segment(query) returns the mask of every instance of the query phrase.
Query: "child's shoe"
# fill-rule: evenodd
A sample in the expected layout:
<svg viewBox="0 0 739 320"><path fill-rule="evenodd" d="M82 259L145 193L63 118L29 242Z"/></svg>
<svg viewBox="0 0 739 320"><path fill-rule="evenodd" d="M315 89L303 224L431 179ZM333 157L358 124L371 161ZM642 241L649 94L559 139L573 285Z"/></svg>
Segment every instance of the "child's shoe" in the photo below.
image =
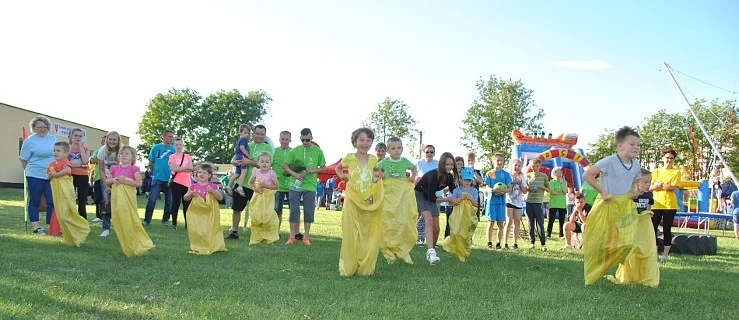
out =
<svg viewBox="0 0 739 320"><path fill-rule="evenodd" d="M436 251L432 248L431 248L427 250L427 259L431 265L435 265L439 263L440 262L440 258L438 258Z"/></svg>
<svg viewBox="0 0 739 320"><path fill-rule="evenodd" d="M235 190L238 194L244 197L247 195L245 193L242 186L240 186L235 189Z"/></svg>
<svg viewBox="0 0 739 320"><path fill-rule="evenodd" d="M100 237L108 237L110 234L110 230L103 230L103 231L100 235Z"/></svg>
<svg viewBox="0 0 739 320"><path fill-rule="evenodd" d="M46 233L42 228L38 228L34 230L33 233L40 235L46 235Z"/></svg>
<svg viewBox="0 0 739 320"><path fill-rule="evenodd" d="M302 240L302 243L305 245L310 246L311 244L308 238L306 237L305 236Z"/></svg>
<svg viewBox="0 0 739 320"><path fill-rule="evenodd" d="M290 237L288 241L287 240L286 244L291 245L296 243L296 239L294 237Z"/></svg>

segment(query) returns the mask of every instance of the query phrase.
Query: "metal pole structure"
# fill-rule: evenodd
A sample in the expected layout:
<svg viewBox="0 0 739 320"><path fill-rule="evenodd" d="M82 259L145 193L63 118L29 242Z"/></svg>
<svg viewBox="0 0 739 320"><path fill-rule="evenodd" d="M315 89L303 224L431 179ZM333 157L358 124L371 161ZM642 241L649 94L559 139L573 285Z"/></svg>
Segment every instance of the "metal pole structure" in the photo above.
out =
<svg viewBox="0 0 739 320"><path fill-rule="evenodd" d="M423 159L423 151L424 147L423 140L423 132L421 129L419 132L419 159Z"/></svg>
<svg viewBox="0 0 739 320"><path fill-rule="evenodd" d="M704 127L702 123L699 119L692 106L688 100L680 86L677 82L671 70L671 67L665 62L663 62L665 66L669 76L672 82L676 87L686 103L691 114L704 135L711 146L715 154L719 158L721 162L727 170L735 185L739 185L739 181L729 166L724 157L716 145L712 138Z"/></svg>

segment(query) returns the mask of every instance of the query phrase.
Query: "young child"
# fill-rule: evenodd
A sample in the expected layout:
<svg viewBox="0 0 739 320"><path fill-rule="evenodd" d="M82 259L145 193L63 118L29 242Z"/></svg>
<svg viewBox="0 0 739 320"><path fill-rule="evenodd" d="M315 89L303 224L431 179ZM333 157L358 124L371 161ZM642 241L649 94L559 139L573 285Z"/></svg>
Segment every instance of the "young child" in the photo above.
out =
<svg viewBox="0 0 739 320"><path fill-rule="evenodd" d="M141 177L139 167L135 165L137 151L133 147L127 146L122 146L118 153L118 164L110 166L110 173L106 178L104 182L107 187L111 189L111 201L112 221L116 229L115 233L124 255L128 257L145 255L146 253L155 246L143 227L139 218L136 193L136 189L142 185L143 181Z"/></svg>
<svg viewBox="0 0 739 320"><path fill-rule="evenodd" d="M388 263L392 265L398 258L411 265L413 262L409 254L416 242L417 238L416 218L418 212L413 187L413 183L417 175L417 167L405 157L401 157L403 150L403 145L401 139L396 137L391 137L387 142L387 147L390 156L380 161L378 166L383 173L384 201L382 219L382 237L380 249ZM409 170L411 177L406 177Z"/></svg>
<svg viewBox="0 0 739 320"><path fill-rule="evenodd" d="M568 189L567 182L563 177L563 167L554 167L551 173L552 179L549 183L550 190L550 197L548 215L547 238L551 238L555 218L557 218L559 222L559 238L564 238L563 227L567 213L566 192Z"/></svg>
<svg viewBox="0 0 739 320"><path fill-rule="evenodd" d="M546 239L543 221L545 212L544 200L545 196L544 193L550 191L549 186L549 181L546 175L540 172L541 162L539 158L530 159L530 166L531 172L527 174L528 195L526 199L526 214L529 227L529 239L531 243L531 248L535 248L536 233L538 232L541 244L541 249L546 252Z"/></svg>
<svg viewBox="0 0 739 320"><path fill-rule="evenodd" d="M564 250L572 248L572 238L573 234L578 234L583 232L585 225L587 220L588 212L586 208L586 202L584 196L581 194L576 194L575 197L575 202L573 210L568 222L564 224L563 228L566 244L562 249ZM582 247L582 244L579 246Z"/></svg>
<svg viewBox="0 0 739 320"><path fill-rule="evenodd" d="M270 244L279 240L279 221L275 211L275 195L279 186L279 182L275 172L271 169L272 163L272 155L268 152L261 152L258 156L257 160L259 166L252 169L252 174L248 184L251 189L254 190L254 194L249 204L250 211L250 215L252 219L251 226L250 245L257 244L262 242Z"/></svg>
<svg viewBox="0 0 739 320"><path fill-rule="evenodd" d="M191 253L207 255L217 252L223 252L227 251L225 244L220 221L220 210L219 201L223 199L223 195L219 190L217 185L211 182L214 170L213 164L204 163L196 166L194 171L196 182L192 184L188 191L183 198L187 201L191 201L188 211L190 217L186 221Z"/></svg>
<svg viewBox="0 0 739 320"><path fill-rule="evenodd" d="M460 261L465 262L469 256L471 251L472 237L479 221L477 216L478 190L471 186L474 179L474 170L469 167L464 167L461 171L460 176L462 180L460 187L453 190L452 195L454 207L450 220L451 232L450 236L445 239L443 245L444 250L457 257Z"/></svg>
<svg viewBox="0 0 739 320"><path fill-rule="evenodd" d="M641 176L637 184L637 189L636 196L633 200L639 215L637 225L636 235L633 246L633 252L627 260L619 266L614 277L607 276L611 281L621 284L638 284L653 287L659 286L660 273L657 256L656 237L651 220L653 213L650 206L654 203L653 193L649 191L651 186L652 176L651 171L641 168Z"/></svg>
<svg viewBox="0 0 739 320"><path fill-rule="evenodd" d="M377 157L368 153L374 139L374 134L369 128L361 128L354 131L351 137L352 145L356 148L356 152L347 154L336 168L336 174L343 180L348 180L342 220L342 241L340 253L339 272L341 276L364 275L373 275L379 251L382 222L382 208L384 197L383 184L377 180L383 177L377 166ZM344 173L343 168L348 168L348 174Z"/></svg>
<svg viewBox="0 0 739 320"><path fill-rule="evenodd" d="M488 172L485 176L483 184L487 186L487 190L490 194L486 208L485 213L488 223L486 233L488 251L493 249L492 243L493 227L497 224L497 240L495 249L501 250L501 242L504 238L505 230L504 226L506 221L506 196L512 189L512 179L511 174L504 170L504 159L503 155L499 153L495 153L491 158L491 162L494 164L494 168ZM502 189L494 189L493 187L499 183L503 183L506 187Z"/></svg>
<svg viewBox="0 0 739 320"><path fill-rule="evenodd" d="M101 203L102 228L103 230L99 237L106 237L110 235L111 215L111 205L110 198L111 190L105 186L105 181L110 174L110 168L118 162L118 152L121 147L120 142L120 135L115 131L110 131L105 138L105 145L101 147L98 151L96 159L93 159L99 168L102 198Z"/></svg>
<svg viewBox="0 0 739 320"><path fill-rule="evenodd" d="M633 251L634 242L637 230L638 217L635 205L632 200L635 195L637 181L641 175L641 166L635 159L640 151L640 138L637 132L629 127L623 127L616 132L615 137L617 153L602 159L585 171L584 178L599 194L588 217L588 232L584 232L584 279L586 285L594 284L608 272L613 267L628 260ZM600 184L596 180L596 176L600 172Z"/></svg>
<svg viewBox="0 0 739 320"><path fill-rule="evenodd" d="M71 246L78 247L85 241L89 233L89 226L87 220L79 215L77 208L73 182L71 175L72 171L71 164L67 157L71 146L66 142L55 142L53 150L54 161L50 163L47 169L47 175L50 180L55 213L57 219L65 242Z"/></svg>
<svg viewBox="0 0 739 320"><path fill-rule="evenodd" d="M250 152L248 143L250 134L251 128L248 124L243 124L239 126L239 133L240 137L235 144L234 151L235 160L247 159L251 160ZM235 181L242 181L246 176L247 171L240 166L236 166L234 170L234 174L230 178L228 188L225 190L229 191L232 190L235 183ZM245 193L242 186L240 186L234 190L244 197Z"/></svg>

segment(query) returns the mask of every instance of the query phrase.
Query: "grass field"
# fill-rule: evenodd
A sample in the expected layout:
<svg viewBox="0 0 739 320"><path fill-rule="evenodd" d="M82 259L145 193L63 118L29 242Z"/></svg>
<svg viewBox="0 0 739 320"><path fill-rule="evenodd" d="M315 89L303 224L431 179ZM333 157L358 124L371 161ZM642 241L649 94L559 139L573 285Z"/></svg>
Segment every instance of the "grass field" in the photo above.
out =
<svg viewBox="0 0 739 320"><path fill-rule="evenodd" d="M155 210L155 222L146 229L156 246L144 257L125 258L115 236L100 239L101 223L91 223L91 235L81 248L68 248L59 237L39 236L24 232L22 190L0 189L0 319L484 319L737 319L739 290L739 241L718 231L719 254L715 256L675 256L661 265L661 283L659 288L614 285L606 280L584 288L582 254L578 251L560 251L563 241L549 241L547 252L525 249L492 252L477 246L467 263L462 263L440 250L441 265L431 267L425 260L425 250L417 247L412 253L415 265L399 263L390 266L380 256L375 276L343 278L338 276L338 258L340 243L340 212L319 210L312 232L312 246L281 244L248 246L248 233L241 232L241 240L227 241L228 253L203 256L189 255L186 229L175 231L158 223L162 210ZM474 243L484 245L484 223L479 224ZM224 233L231 220L230 211L222 209ZM145 198L139 197L139 212L143 218ZM287 226L283 223L282 236L286 235Z"/></svg>

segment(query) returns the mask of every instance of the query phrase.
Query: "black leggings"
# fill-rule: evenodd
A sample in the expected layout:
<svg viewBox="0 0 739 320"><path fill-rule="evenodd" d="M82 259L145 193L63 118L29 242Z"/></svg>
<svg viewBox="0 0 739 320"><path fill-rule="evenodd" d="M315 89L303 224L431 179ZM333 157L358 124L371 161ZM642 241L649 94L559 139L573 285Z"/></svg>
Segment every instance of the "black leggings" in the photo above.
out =
<svg viewBox="0 0 739 320"><path fill-rule="evenodd" d="M672 238L672 232L671 230L675 215L678 210L670 209L653 209L654 214L652 218L652 222L654 227L656 237L658 234L658 228L661 220L663 220L663 240L664 246L671 246Z"/></svg>
<svg viewBox="0 0 739 320"><path fill-rule="evenodd" d="M547 237L551 237L555 216L559 212L559 218L558 216L559 224L559 237L563 237L564 235L563 231L563 227L567 213L567 208L550 208L548 212L548 220Z"/></svg>
<svg viewBox="0 0 739 320"><path fill-rule="evenodd" d="M87 219L86 207L87 203L87 196L88 198L90 188L89 183L89 176L85 175L72 175L73 181L73 185L76 190L77 196L77 202L79 215L86 219Z"/></svg>
<svg viewBox="0 0 739 320"><path fill-rule="evenodd" d="M190 202L183 199L184 195L188 192L188 188L178 183L172 182L170 188L172 196L172 206L171 217L173 226L177 226L178 212L179 212L180 204L182 204L183 210L183 214L185 221L185 228L186 226L186 213Z"/></svg>

